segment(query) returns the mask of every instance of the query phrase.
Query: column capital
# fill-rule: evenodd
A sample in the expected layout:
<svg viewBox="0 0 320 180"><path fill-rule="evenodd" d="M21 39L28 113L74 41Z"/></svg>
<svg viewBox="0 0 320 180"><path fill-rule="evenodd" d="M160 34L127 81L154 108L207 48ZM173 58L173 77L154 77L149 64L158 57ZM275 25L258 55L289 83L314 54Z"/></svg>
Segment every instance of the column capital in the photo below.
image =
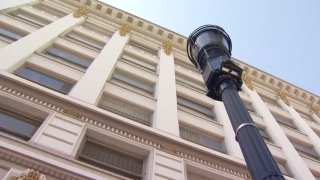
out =
<svg viewBox="0 0 320 180"><path fill-rule="evenodd" d="M169 40L165 40L163 43L163 45L164 51L166 55L170 55L173 51L173 45L171 41Z"/></svg>
<svg viewBox="0 0 320 180"><path fill-rule="evenodd" d="M242 79L250 90L253 90L254 88L254 86L253 86L251 78L249 76L248 71L243 71L242 75Z"/></svg>
<svg viewBox="0 0 320 180"><path fill-rule="evenodd" d="M82 17L83 16L87 16L88 12L89 12L89 8L86 6L82 6L80 7L76 10L74 11L73 16L73 17L78 18Z"/></svg>
<svg viewBox="0 0 320 180"><path fill-rule="evenodd" d="M320 107L314 103L312 103L308 106L310 106L310 108L315 114L320 115Z"/></svg>
<svg viewBox="0 0 320 180"><path fill-rule="evenodd" d="M277 92L278 96L277 98L283 100L283 101L286 105L290 106L290 103L285 92L283 92L285 91L281 89Z"/></svg>
<svg viewBox="0 0 320 180"><path fill-rule="evenodd" d="M126 35L131 31L132 27L129 23L124 24L120 29L119 32L120 36L125 36Z"/></svg>

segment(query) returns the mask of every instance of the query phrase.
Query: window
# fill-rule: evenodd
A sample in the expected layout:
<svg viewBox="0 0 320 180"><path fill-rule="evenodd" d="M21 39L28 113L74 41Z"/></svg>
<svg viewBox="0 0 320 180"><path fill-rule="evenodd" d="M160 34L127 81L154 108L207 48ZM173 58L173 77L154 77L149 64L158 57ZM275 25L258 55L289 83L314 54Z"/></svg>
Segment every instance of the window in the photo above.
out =
<svg viewBox="0 0 320 180"><path fill-rule="evenodd" d="M319 156L314 149L312 145L309 145L309 146L297 141L291 140L290 138L290 140L292 144L298 152L300 155L304 155L311 158L315 159L320 160Z"/></svg>
<svg viewBox="0 0 320 180"><path fill-rule="evenodd" d="M302 118L306 120L313 121L313 120L310 114L307 113L302 111L296 110Z"/></svg>
<svg viewBox="0 0 320 180"><path fill-rule="evenodd" d="M144 70L153 73L155 73L157 69L157 64L153 62L146 60L137 56L125 53L124 53L121 58L121 60L131 65Z"/></svg>
<svg viewBox="0 0 320 180"><path fill-rule="evenodd" d="M15 112L10 111L0 107L0 132L14 136L27 141L27 140L31 139L31 138L41 124L39 120L29 117L18 114Z"/></svg>
<svg viewBox="0 0 320 180"><path fill-rule="evenodd" d="M259 132L265 141L273 143L272 142L272 141L270 137L267 133L264 128L258 127L257 127Z"/></svg>
<svg viewBox="0 0 320 180"><path fill-rule="evenodd" d="M35 4L33 7L40 10L41 11L43 11L53 16L60 17L62 17L68 14L64 12L49 6L42 3L37 3L39 4Z"/></svg>
<svg viewBox="0 0 320 180"><path fill-rule="evenodd" d="M18 17L17 18L30 23L34 25L42 27L48 25L50 22L49 21L37 16L21 10L17 10L19 11L15 11L11 13L14 17Z"/></svg>
<svg viewBox="0 0 320 180"><path fill-rule="evenodd" d="M261 99L267 104L269 104L276 107L281 109L284 110L278 103L276 100L266 96L262 95L260 95Z"/></svg>
<svg viewBox="0 0 320 180"><path fill-rule="evenodd" d="M0 36L4 37L5 38L10 40L11 41L15 41L22 38L25 35L23 35L8 28L2 27L0 27Z"/></svg>
<svg viewBox="0 0 320 180"><path fill-rule="evenodd" d="M73 53L65 51L60 48L56 47L51 47L47 49L47 52L48 54L57 58L60 58L66 61L79 67L84 69L88 68L92 61L88 59L80 57L79 55L76 55Z"/></svg>
<svg viewBox="0 0 320 180"><path fill-rule="evenodd" d="M198 131L183 127L180 127L180 137L184 139L200 145L222 152L225 152L224 147L221 139L215 138L205 134L203 134Z"/></svg>
<svg viewBox="0 0 320 180"><path fill-rule="evenodd" d="M68 33L66 37L71 39L72 40L85 45L93 48L97 50L101 50L104 47L105 43L97 41L98 40L94 40L94 39L84 35L80 33L75 32L71 31L73 32Z"/></svg>
<svg viewBox="0 0 320 180"><path fill-rule="evenodd" d="M133 48L139 51L144 54L147 54L151 56L156 57L158 52L158 51L151 48L145 46L141 44L134 41L130 41L129 44L129 48Z"/></svg>
<svg viewBox="0 0 320 180"><path fill-rule="evenodd" d="M115 71L112 75L112 79L109 81L112 83L128 89L139 93L145 95L149 96L153 96L154 89L154 85L137 79L138 78L135 78L131 75L123 73L125 72Z"/></svg>
<svg viewBox="0 0 320 180"><path fill-rule="evenodd" d="M81 24L81 26L79 27L86 29L90 31L101 35L107 37L111 37L112 33L112 32L108 30L94 24L90 22L86 21L85 23Z"/></svg>
<svg viewBox="0 0 320 180"><path fill-rule="evenodd" d="M282 173L283 174L287 176L293 177L292 176L290 171L289 171L287 166L285 162L277 162L279 161L276 162L279 168Z"/></svg>
<svg viewBox="0 0 320 180"><path fill-rule="evenodd" d="M51 89L55 90L64 94L66 94L71 90L72 86L72 84L57 78L41 72L33 69L29 67L25 67L21 69L15 74L21 77L36 83L44 86Z"/></svg>
<svg viewBox="0 0 320 180"><path fill-rule="evenodd" d="M198 82L183 75L176 72L175 76L176 78L176 83L188 88L194 90L203 94L206 94L207 90L203 83L199 82Z"/></svg>
<svg viewBox="0 0 320 180"><path fill-rule="evenodd" d="M195 116L212 121L216 121L214 117L213 110L210 108L197 103L193 101L191 101L185 98L179 96L177 97L178 109L186 112Z"/></svg>
<svg viewBox="0 0 320 180"><path fill-rule="evenodd" d="M150 126L151 124L152 112L151 112L139 107L138 106L131 103L126 102L112 97L104 96L101 101L99 107L122 116L126 117L137 122Z"/></svg>
<svg viewBox="0 0 320 180"><path fill-rule="evenodd" d="M143 167L143 159L135 156L127 152L119 150L119 148L114 148L110 146L105 145L97 141L87 138L81 151L79 155L79 160L83 161L94 166L108 170L133 179L138 180L142 179Z"/></svg>
<svg viewBox="0 0 320 180"><path fill-rule="evenodd" d="M273 113L272 113L274 117L278 123L287 127L288 127L298 130L294 123L293 124L292 120L277 114Z"/></svg>

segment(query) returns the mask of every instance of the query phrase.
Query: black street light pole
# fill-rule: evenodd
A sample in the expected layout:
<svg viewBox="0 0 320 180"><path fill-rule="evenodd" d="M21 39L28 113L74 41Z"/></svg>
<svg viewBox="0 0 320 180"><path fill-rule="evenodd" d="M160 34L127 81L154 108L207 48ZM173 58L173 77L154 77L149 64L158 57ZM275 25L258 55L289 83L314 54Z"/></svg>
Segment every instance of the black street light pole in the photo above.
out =
<svg viewBox="0 0 320 180"><path fill-rule="evenodd" d="M241 76L243 70L233 63L230 58L231 56L232 44L230 38L223 28L213 25L206 25L198 28L189 36L187 44L187 50L189 58L194 65L199 69L202 75L208 89L207 96L215 100L222 101L224 104L236 135L235 139L238 141L247 165L251 175L254 180L283 180L284 178L282 174L260 134L257 128L242 101L238 93L242 84Z"/></svg>

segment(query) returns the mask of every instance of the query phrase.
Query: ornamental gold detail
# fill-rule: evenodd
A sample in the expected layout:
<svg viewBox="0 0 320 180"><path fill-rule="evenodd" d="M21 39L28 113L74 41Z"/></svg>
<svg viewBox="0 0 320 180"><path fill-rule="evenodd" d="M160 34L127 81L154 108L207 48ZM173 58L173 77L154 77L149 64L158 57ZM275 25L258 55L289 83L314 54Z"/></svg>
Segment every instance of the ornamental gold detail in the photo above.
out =
<svg viewBox="0 0 320 180"><path fill-rule="evenodd" d="M27 169L25 170L21 173L21 174L16 177L12 178L15 180L46 180L46 179L45 175L44 175L33 169Z"/></svg>
<svg viewBox="0 0 320 180"><path fill-rule="evenodd" d="M128 34L131 30L133 28L128 24L130 23L128 23L124 24L120 29L119 32L120 36L124 36Z"/></svg>
<svg viewBox="0 0 320 180"><path fill-rule="evenodd" d="M73 13L73 17L78 18L84 16L86 16L88 14L89 10L89 8L85 6L83 6L79 8Z"/></svg>
<svg viewBox="0 0 320 180"><path fill-rule="evenodd" d="M250 90L253 90L254 88L254 86L253 86L251 78L249 76L248 71L243 71L242 75L242 79L246 85L247 85Z"/></svg>
<svg viewBox="0 0 320 180"><path fill-rule="evenodd" d="M167 40L163 42L163 44L164 52L168 55L170 55L173 51L173 46L171 41L169 40Z"/></svg>
<svg viewBox="0 0 320 180"><path fill-rule="evenodd" d="M279 90L278 93L278 97L284 101L286 105L287 104L289 107L290 105L290 103L285 92L283 90Z"/></svg>
<svg viewBox="0 0 320 180"><path fill-rule="evenodd" d="M313 103L309 105L311 106L310 107L312 111L313 111L318 115L320 115L320 107L314 103Z"/></svg>

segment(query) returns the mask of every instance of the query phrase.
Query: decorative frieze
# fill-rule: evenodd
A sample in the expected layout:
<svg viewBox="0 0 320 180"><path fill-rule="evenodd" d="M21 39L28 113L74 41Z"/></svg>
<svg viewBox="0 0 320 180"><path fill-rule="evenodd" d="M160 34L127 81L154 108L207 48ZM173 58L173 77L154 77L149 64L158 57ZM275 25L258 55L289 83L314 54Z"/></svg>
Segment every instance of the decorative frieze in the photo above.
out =
<svg viewBox="0 0 320 180"><path fill-rule="evenodd" d="M181 157L182 158L190 160L201 164L218 170L237 176L243 179L250 179L250 175L242 172L237 171L219 164L209 161L205 159L202 159L194 155L189 154L181 151L177 151L177 155Z"/></svg>
<svg viewBox="0 0 320 180"><path fill-rule="evenodd" d="M112 126L106 122L102 122L98 120L92 119L83 114L85 112L78 112L72 109L67 107L63 107L63 108L39 98L29 95L21 91L16 90L0 84L0 90L8 94L21 98L50 110L52 110L63 114L86 123L97 127L118 135L132 140L151 147L158 149L162 151L169 152L172 154L185 158L219 170L230 174L235 175L241 178L248 179L249 176L247 174L233 170L233 169L222 166L209 161L198 158L196 154L187 154L183 153L181 149L176 146L168 144L164 144L163 142L158 142L150 138L144 137L117 127ZM28 168L38 169L38 165L35 165L27 162L22 165ZM43 173L48 174L47 171ZM0 153L0 159L1 157L1 151ZM5 159L10 159L9 157ZM31 166L26 166L28 164Z"/></svg>

